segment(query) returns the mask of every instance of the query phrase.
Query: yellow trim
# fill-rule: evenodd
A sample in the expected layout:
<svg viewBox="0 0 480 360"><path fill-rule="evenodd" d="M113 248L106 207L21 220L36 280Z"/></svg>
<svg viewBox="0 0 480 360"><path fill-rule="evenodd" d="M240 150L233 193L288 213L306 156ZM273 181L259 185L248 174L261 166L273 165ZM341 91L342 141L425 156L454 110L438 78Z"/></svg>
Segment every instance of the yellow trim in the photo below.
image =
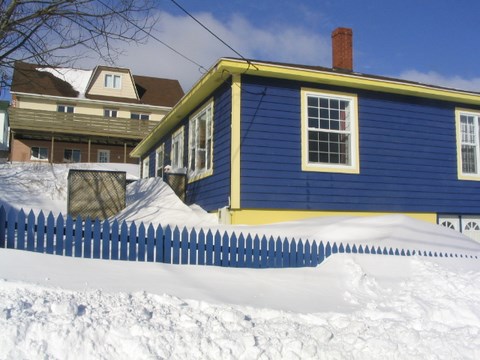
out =
<svg viewBox="0 0 480 360"><path fill-rule="evenodd" d="M302 171L323 172L331 172L340 173L359 174L360 172L359 155L359 142L358 109L357 103L358 103L357 95L353 94L306 88L301 88L301 135L302 157ZM329 97L333 97L342 98L351 101L352 106L351 117L351 153L353 161L351 165L317 164L308 163L308 111L307 96L308 94L319 95L325 95Z"/></svg>
<svg viewBox="0 0 480 360"><path fill-rule="evenodd" d="M197 175L192 177L188 177L188 183L191 183L207 177L212 175L214 166L213 161L214 138L213 134L214 124L214 99L213 97L206 102L196 111L190 115L189 120L189 128L188 145L187 147L188 151L187 160L188 163L187 168L190 169L190 162L192 159L190 158L191 126L191 121L199 114L204 111L210 107L211 109L211 127L210 132L212 140L211 151L209 152L211 168Z"/></svg>
<svg viewBox="0 0 480 360"><path fill-rule="evenodd" d="M327 211L286 210L272 210L268 209L260 210L253 210L245 209L243 210L231 210L231 224L257 225L299 220L316 217L331 216L358 216L358 217L387 215L396 214L401 214L420 220L435 224L437 223L437 213L403 213L381 212Z"/></svg>
<svg viewBox="0 0 480 360"><path fill-rule="evenodd" d="M462 168L462 142L461 125L460 118L461 114L469 115L473 115L479 117L480 117L480 110L465 109L461 108L456 108L455 111L456 138L457 150L457 175L459 180L480 181L480 174L464 174Z"/></svg>
<svg viewBox="0 0 480 360"><path fill-rule="evenodd" d="M150 134L129 154L134 157L140 157L154 146L159 137L171 130L194 109L216 90L228 77L235 74L247 74L258 76L284 79L321 84L325 84L390 93L406 95L476 105L480 105L480 94L471 92L440 88L421 84L409 83L394 80L373 78L354 73L340 73L329 71L302 68L291 65L270 64L252 61L229 59L220 59L192 88L162 120Z"/></svg>
<svg viewBox="0 0 480 360"><path fill-rule="evenodd" d="M232 84L231 88L232 92L231 135L231 188L230 209L240 209L240 192L241 156L241 75L232 75Z"/></svg>

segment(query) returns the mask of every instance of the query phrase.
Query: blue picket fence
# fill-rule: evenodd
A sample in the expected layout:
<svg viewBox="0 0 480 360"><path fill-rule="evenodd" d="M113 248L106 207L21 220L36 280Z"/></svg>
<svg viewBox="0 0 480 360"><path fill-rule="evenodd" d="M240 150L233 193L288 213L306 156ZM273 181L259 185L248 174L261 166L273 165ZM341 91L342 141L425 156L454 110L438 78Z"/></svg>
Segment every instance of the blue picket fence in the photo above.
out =
<svg viewBox="0 0 480 360"><path fill-rule="evenodd" d="M60 215L55 218L51 212L46 218L42 212L36 216L32 211L27 215L22 211L18 212L11 210L7 213L2 205L0 211L0 248L6 248L75 257L100 259L156 262L174 264L212 265L230 267L265 268L314 267L321 263L329 256L336 253L350 253L407 256L415 255L435 257L449 257L476 258L478 256L453 253L444 253L424 250L398 249L336 243L298 240L263 237L216 231L165 227L140 224L114 221L113 222L67 217Z"/></svg>

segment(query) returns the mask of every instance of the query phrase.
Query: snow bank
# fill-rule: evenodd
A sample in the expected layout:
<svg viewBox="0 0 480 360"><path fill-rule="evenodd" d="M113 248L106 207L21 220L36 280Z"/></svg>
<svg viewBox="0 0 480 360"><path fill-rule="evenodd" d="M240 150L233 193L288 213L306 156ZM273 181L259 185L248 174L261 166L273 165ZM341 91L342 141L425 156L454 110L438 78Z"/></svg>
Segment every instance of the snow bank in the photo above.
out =
<svg viewBox="0 0 480 360"><path fill-rule="evenodd" d="M119 221L135 222L138 224L142 222L147 225L151 223L157 226L158 224L185 227L199 227L213 225L218 223L216 215L209 214L199 207L195 205L191 207L184 204L176 195L169 185L165 183L159 178L151 178L147 179L142 179L127 186L127 207L113 218Z"/></svg>
<svg viewBox="0 0 480 360"><path fill-rule="evenodd" d="M426 262L418 258L358 255L335 255L320 267L307 269L255 270L118 262L66 258L0 249L0 277L9 279L0 283L0 358L51 358L74 359L94 358L143 359L151 358L170 359L343 359L427 358L448 359L456 358L475 359L480 357L480 273L478 261L449 259ZM17 270L19 263L27 265ZM458 270L463 266L471 269Z"/></svg>

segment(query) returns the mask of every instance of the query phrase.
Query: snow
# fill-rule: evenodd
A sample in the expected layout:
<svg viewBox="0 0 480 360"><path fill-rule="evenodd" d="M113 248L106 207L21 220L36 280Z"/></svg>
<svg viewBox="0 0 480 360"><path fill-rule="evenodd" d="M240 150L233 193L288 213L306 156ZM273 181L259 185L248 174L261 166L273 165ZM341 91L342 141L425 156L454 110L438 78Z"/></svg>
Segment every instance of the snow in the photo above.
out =
<svg viewBox="0 0 480 360"><path fill-rule="evenodd" d="M274 269L241 269L200 266L188 266L72 258L4 249L0 251L0 359L52 358L57 359L318 359L480 359L480 260L473 258L443 258L348 254L336 254L316 268ZM128 186L128 207L118 216L128 221L152 220L156 223L184 223L189 226L200 226L228 231L243 231L306 239L311 238L407 248L441 250L480 256L480 245L456 232L399 215L363 218L335 217L251 227L229 227L217 224L211 216L195 206L189 207L181 203L167 186L156 179L147 179ZM0 166L0 202L17 209L29 204L31 199L45 211L63 212L62 197L68 166L47 166L8 164Z"/></svg>
<svg viewBox="0 0 480 360"><path fill-rule="evenodd" d="M93 70L84 70L69 68L58 68L40 67L36 69L36 70L50 73L56 77L68 83L79 93L78 98L84 98L85 96L87 86L92 74Z"/></svg>

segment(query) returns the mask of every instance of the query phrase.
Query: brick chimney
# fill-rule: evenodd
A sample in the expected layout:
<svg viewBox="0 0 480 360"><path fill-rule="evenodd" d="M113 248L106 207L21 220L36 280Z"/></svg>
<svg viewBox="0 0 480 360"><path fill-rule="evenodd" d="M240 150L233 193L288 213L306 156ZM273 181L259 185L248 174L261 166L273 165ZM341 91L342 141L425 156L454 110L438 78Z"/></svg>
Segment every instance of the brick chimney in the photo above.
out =
<svg viewBox="0 0 480 360"><path fill-rule="evenodd" d="M348 28L336 28L332 33L332 67L335 69L353 71L353 34L352 29Z"/></svg>

